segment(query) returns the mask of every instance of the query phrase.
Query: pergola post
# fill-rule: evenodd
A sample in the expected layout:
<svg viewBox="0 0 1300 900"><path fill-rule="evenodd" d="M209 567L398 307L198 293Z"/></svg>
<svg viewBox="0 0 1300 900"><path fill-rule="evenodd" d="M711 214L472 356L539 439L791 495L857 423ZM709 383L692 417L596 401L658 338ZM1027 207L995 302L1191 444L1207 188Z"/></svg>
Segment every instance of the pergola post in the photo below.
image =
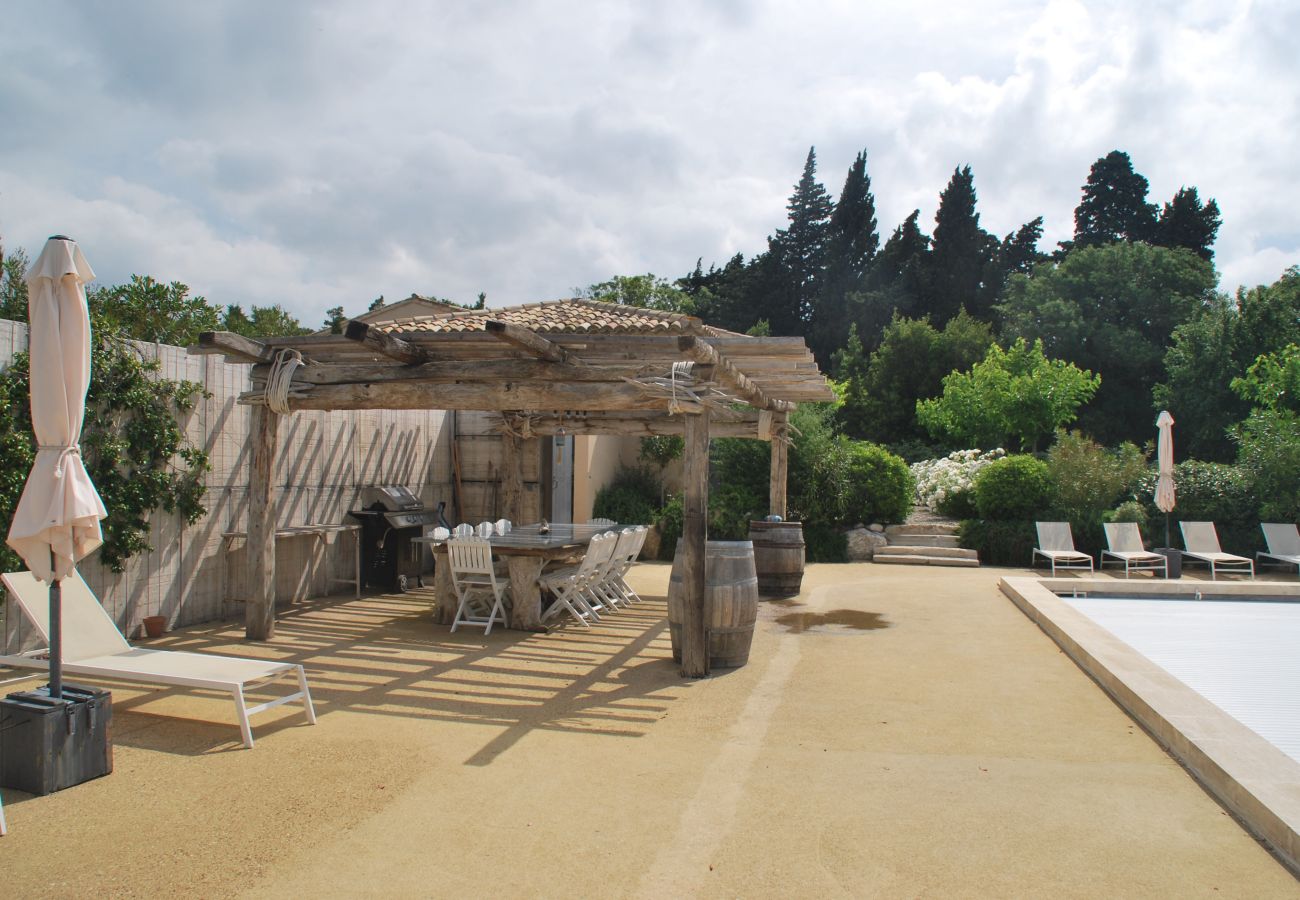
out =
<svg viewBox="0 0 1300 900"><path fill-rule="evenodd" d="M681 672L684 677L702 677L709 674L709 666L706 600L706 539L709 449L709 414L685 415L684 456L684 514L682 540L683 608Z"/></svg>
<svg viewBox="0 0 1300 900"><path fill-rule="evenodd" d="M787 417L783 414L774 417L771 447L769 514L785 518L787 510L788 443L785 438L786 432L784 425Z"/></svg>
<svg viewBox="0 0 1300 900"><path fill-rule="evenodd" d="M270 640L275 634L275 495L273 482L275 467L280 416L263 404L252 407L250 430L251 441L247 512L248 598L245 608L246 638L253 640Z"/></svg>
<svg viewBox="0 0 1300 900"><path fill-rule="evenodd" d="M505 517L513 523L522 523L523 512L522 437L508 430L502 433L502 454L501 463L503 504L505 511Z"/></svg>

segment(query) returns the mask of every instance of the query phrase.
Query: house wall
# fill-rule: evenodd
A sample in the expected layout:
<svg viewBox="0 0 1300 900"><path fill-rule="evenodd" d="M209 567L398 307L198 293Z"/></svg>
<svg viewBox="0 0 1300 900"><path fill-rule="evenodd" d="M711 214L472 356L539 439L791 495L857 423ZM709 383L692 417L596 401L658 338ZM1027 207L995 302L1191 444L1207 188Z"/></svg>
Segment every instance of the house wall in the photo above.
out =
<svg viewBox="0 0 1300 900"><path fill-rule="evenodd" d="M130 558L120 574L101 566L94 552L78 568L125 634L136 636L143 616L161 614L176 626L243 616L246 558L243 539L223 540L222 533L246 531L249 407L235 403L239 394L249 388L249 366L225 363L220 356L191 355L181 348L142 343L136 345L145 358L159 360L163 377L200 382L207 394L182 420L189 442L208 451L212 469L205 475L207 513L190 527L178 516L157 513L151 518L150 551ZM352 522L345 513L356 506L360 488L377 483L405 484L428 504L450 496L451 468L449 413L442 411L302 411L286 417L279 430L276 521L279 526ZM349 535L334 535L321 544L316 537L296 537L277 541L277 602L285 603L344 590L329 584L329 576L349 577L355 568L355 543ZM16 606L4 599L5 648L10 651L32 645L33 637ZM27 346L26 325L0 320L0 369Z"/></svg>

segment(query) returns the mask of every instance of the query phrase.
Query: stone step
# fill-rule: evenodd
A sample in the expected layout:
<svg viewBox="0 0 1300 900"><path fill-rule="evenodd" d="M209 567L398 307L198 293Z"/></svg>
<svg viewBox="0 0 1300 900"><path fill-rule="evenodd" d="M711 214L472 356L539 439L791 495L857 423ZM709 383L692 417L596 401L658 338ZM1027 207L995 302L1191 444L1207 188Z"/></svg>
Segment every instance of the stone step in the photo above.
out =
<svg viewBox="0 0 1300 900"><path fill-rule="evenodd" d="M894 546L937 547L959 547L958 539L955 535L939 534L917 534L909 532L904 532L888 536L889 545Z"/></svg>
<svg viewBox="0 0 1300 900"><path fill-rule="evenodd" d="M886 526L885 531L886 536L891 538L898 534L956 535L959 525L954 522L911 522L898 525L892 525Z"/></svg>
<svg viewBox="0 0 1300 900"><path fill-rule="evenodd" d="M874 562L884 564L913 565L926 565L956 567L979 567L978 559L895 554L881 551L874 554Z"/></svg>
<svg viewBox="0 0 1300 900"><path fill-rule="evenodd" d="M897 545L891 544L876 551L877 556L882 553L894 555L913 556L922 556L961 559L978 559L977 551L958 547Z"/></svg>

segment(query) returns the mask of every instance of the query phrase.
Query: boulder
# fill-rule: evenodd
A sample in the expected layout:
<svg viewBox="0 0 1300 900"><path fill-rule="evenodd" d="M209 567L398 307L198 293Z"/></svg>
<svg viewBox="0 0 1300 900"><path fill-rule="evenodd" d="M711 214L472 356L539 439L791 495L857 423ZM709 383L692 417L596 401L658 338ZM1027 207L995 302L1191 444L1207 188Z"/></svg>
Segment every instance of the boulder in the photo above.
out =
<svg viewBox="0 0 1300 900"><path fill-rule="evenodd" d="M888 542L884 535L862 527L858 527L849 531L847 535L847 554L850 561L856 562L872 560L877 549L887 546Z"/></svg>

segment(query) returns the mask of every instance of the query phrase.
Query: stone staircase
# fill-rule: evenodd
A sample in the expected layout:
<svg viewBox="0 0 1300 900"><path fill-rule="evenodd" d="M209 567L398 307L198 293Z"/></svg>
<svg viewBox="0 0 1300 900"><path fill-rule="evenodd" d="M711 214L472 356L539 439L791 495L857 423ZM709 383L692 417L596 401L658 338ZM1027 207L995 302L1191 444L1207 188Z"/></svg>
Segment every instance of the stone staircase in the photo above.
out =
<svg viewBox="0 0 1300 900"><path fill-rule="evenodd" d="M958 547L957 522L942 519L923 509L917 509L905 524L888 526L884 531L889 544L875 551L874 562L886 564L979 567L979 562L976 551Z"/></svg>

